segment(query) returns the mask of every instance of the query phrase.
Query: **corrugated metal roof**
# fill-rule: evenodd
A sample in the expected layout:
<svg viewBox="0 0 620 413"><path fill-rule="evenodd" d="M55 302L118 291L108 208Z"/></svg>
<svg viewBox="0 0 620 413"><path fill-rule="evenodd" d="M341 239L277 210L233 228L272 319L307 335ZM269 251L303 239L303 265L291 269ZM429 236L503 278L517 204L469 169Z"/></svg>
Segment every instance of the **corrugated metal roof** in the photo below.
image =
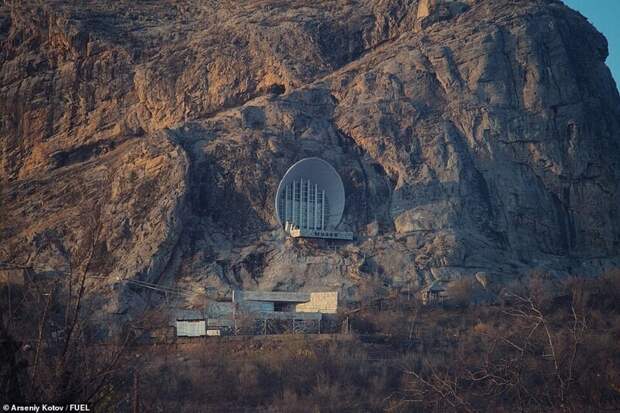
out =
<svg viewBox="0 0 620 413"><path fill-rule="evenodd" d="M198 309L176 309L174 315L175 313L175 320L203 320L206 318L202 310Z"/></svg>
<svg viewBox="0 0 620 413"><path fill-rule="evenodd" d="M256 318L261 319L287 320L319 320L323 317L321 313L313 312L277 312L261 312L255 313Z"/></svg>
<svg viewBox="0 0 620 413"><path fill-rule="evenodd" d="M252 291L233 291L233 302L252 301L260 301L283 302L306 302L310 300L310 293L298 292L274 292Z"/></svg>

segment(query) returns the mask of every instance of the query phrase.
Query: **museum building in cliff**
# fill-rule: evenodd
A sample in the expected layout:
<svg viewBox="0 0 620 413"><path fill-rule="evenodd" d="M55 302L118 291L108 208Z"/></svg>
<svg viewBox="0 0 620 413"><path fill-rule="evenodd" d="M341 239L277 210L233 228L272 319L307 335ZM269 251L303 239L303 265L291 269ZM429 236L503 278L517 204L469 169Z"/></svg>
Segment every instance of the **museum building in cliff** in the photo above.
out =
<svg viewBox="0 0 620 413"><path fill-rule="evenodd" d="M276 195L276 215L285 232L292 237L319 238L349 240L353 239L353 233L335 230L342 218L345 204L345 194L343 182L336 170L327 162L319 158L313 157L300 160L288 169L280 183Z"/></svg>

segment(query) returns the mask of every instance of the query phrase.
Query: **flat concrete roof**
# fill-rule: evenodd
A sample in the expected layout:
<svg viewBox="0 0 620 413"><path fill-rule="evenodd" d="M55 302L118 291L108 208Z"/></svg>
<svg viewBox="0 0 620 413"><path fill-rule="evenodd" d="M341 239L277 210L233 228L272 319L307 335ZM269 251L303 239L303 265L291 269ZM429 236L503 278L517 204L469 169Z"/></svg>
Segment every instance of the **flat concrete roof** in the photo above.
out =
<svg viewBox="0 0 620 413"><path fill-rule="evenodd" d="M323 314L312 312L259 312L254 314L257 319L264 319L287 320L321 320Z"/></svg>
<svg viewBox="0 0 620 413"><path fill-rule="evenodd" d="M176 321L191 321L204 320L205 318L202 310L198 309L176 309L174 312L174 316Z"/></svg>
<svg viewBox="0 0 620 413"><path fill-rule="evenodd" d="M301 303L310 301L310 293L296 292L272 292L250 291L233 291L233 302L252 301L284 302L294 302Z"/></svg>

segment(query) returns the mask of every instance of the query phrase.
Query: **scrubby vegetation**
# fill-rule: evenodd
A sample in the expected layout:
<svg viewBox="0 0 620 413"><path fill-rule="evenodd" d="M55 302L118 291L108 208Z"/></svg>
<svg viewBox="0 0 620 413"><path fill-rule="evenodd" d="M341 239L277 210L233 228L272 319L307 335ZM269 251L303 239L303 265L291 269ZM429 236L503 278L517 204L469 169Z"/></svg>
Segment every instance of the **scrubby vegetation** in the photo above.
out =
<svg viewBox="0 0 620 413"><path fill-rule="evenodd" d="M202 341L173 350L175 355L164 363L146 364L142 375L150 410L185 409L189 411L207 408L214 411L324 412L363 411L597 411L618 410L620 404L620 274L610 274L602 278L558 280L534 275L494 293L496 303L474 305L458 300L441 306L423 307L402 297L375 302L349 315L352 334L318 338L293 336L273 339ZM162 361L159 354L151 359Z"/></svg>
<svg viewBox="0 0 620 413"><path fill-rule="evenodd" d="M374 301L339 316L342 322L348 318L351 334L211 338L156 345L132 344L123 355L123 368L107 380L100 410L115 406L115 410L168 411L286 412L409 411L443 412L448 411L570 411L619 411L620 401L620 272L595 279L555 279L535 274L496 290L473 285L457 287L473 295L479 288L496 299L475 305L460 298L434 306L421 306L415 299L397 296ZM30 362L16 351L12 366Z"/></svg>

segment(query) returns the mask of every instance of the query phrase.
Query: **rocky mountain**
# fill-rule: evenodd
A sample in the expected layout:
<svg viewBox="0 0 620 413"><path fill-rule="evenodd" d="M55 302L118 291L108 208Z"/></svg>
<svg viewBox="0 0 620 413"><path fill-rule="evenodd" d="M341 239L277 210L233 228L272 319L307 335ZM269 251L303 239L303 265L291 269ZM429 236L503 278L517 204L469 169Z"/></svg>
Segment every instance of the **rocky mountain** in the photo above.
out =
<svg viewBox="0 0 620 413"><path fill-rule="evenodd" d="M28 268L33 276L63 276L77 266L94 246L93 259L87 270L98 284L113 286L120 279L135 279L196 290L208 288L225 295L230 289L339 290L349 299L358 299L367 286L421 286L437 278L452 279L476 275L499 281L534 271L592 276L620 264L620 96L606 64L607 40L582 16L555 0L332 0L320 2L267 0L245 1L6 1L0 8L0 172L2 200L0 262ZM330 162L342 176L348 197L341 229L355 232L353 243L286 239L274 215L274 195L280 178L295 160L316 155ZM110 311L122 311L127 300L109 300ZM129 291L119 283L113 291Z"/></svg>

